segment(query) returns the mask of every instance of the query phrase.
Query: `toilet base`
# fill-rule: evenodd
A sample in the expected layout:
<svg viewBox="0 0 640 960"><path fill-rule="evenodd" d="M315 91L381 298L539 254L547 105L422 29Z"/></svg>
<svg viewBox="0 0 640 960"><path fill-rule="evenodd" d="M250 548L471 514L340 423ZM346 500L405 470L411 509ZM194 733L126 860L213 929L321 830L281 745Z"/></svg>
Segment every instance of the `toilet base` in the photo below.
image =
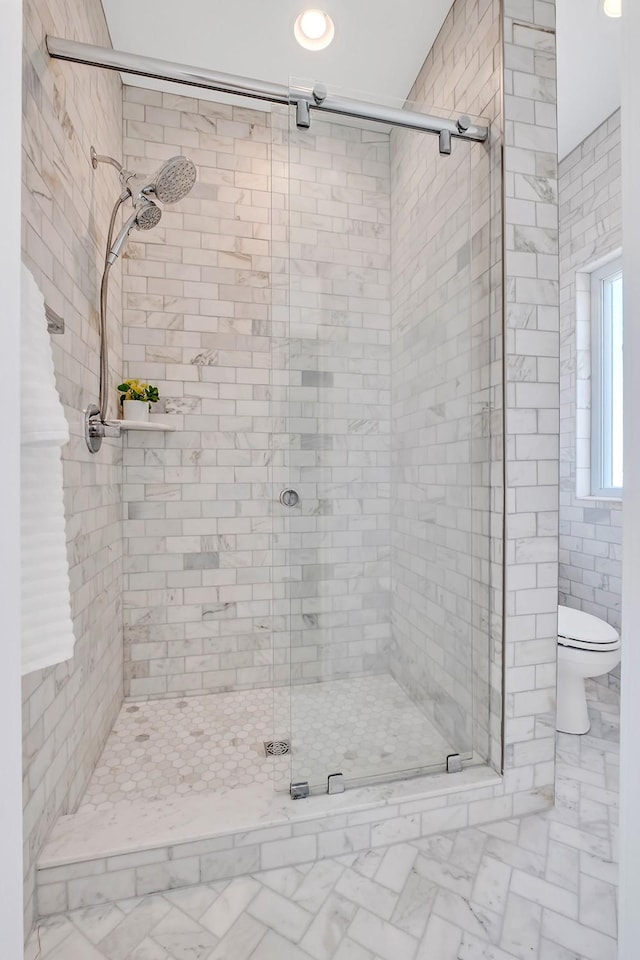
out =
<svg viewBox="0 0 640 960"><path fill-rule="evenodd" d="M558 667L558 689L556 727L557 731L570 734L581 735L588 733L591 727L587 706L585 683L585 678L568 668L559 660Z"/></svg>

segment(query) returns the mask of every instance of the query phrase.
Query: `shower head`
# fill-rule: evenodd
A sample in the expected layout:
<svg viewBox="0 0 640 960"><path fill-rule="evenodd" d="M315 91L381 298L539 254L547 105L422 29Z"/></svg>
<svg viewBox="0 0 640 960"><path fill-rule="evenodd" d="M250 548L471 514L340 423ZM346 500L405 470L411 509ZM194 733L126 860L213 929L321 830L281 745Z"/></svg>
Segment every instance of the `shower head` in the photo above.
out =
<svg viewBox="0 0 640 960"><path fill-rule="evenodd" d="M170 159L162 166L155 180L155 193L160 202L170 204L180 201L189 193L195 184L196 176L196 168L192 161L182 156L178 156Z"/></svg>
<svg viewBox="0 0 640 960"><path fill-rule="evenodd" d="M156 226L161 219L162 211L154 202L142 196L136 203L134 212L124 224L112 245L107 257L107 264L112 265L123 250L131 232L135 228L144 231L149 230Z"/></svg>
<svg viewBox="0 0 640 960"><path fill-rule="evenodd" d="M176 156L166 161L155 175L150 177L123 170L120 175L123 184L135 201L140 196L157 198L161 203L168 204L176 203L186 197L193 187L196 179L196 168L192 161L182 156Z"/></svg>
<svg viewBox="0 0 640 960"><path fill-rule="evenodd" d="M151 229L158 224L162 216L162 211L156 204L150 201L138 201L135 212L134 221L134 227L143 231Z"/></svg>

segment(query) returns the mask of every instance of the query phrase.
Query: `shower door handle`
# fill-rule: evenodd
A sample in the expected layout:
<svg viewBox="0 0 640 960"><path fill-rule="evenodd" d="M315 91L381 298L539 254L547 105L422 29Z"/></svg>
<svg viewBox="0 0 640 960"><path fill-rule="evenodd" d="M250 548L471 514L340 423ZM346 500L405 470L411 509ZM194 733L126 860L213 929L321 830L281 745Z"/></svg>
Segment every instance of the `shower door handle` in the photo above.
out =
<svg viewBox="0 0 640 960"><path fill-rule="evenodd" d="M295 489L286 489L280 492L279 499L284 506L291 507L296 506L299 502L299 495Z"/></svg>

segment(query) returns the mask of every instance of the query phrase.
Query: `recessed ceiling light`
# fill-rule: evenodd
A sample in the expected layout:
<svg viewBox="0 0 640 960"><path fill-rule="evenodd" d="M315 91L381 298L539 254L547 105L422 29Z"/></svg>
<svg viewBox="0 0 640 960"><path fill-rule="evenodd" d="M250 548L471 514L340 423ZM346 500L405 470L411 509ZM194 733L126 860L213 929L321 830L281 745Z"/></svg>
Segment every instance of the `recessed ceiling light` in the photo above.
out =
<svg viewBox="0 0 640 960"><path fill-rule="evenodd" d="M319 9L309 9L300 14L294 23L294 34L298 43L306 49L316 51L324 49L332 42L335 34L335 27L333 21L329 15Z"/></svg>
<svg viewBox="0 0 640 960"><path fill-rule="evenodd" d="M622 0L603 0L603 8L604 12L608 17L615 18L620 18L622 13Z"/></svg>

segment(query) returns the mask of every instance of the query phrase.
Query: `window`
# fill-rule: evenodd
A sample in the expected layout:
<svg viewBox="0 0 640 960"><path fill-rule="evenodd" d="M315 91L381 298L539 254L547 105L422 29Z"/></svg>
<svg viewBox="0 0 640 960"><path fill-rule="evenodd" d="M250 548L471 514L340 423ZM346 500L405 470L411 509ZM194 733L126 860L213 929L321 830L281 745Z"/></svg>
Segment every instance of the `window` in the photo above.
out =
<svg viewBox="0 0 640 960"><path fill-rule="evenodd" d="M621 258L608 263L591 273L591 370L592 380L591 403L591 496L621 497L623 484L623 283Z"/></svg>

